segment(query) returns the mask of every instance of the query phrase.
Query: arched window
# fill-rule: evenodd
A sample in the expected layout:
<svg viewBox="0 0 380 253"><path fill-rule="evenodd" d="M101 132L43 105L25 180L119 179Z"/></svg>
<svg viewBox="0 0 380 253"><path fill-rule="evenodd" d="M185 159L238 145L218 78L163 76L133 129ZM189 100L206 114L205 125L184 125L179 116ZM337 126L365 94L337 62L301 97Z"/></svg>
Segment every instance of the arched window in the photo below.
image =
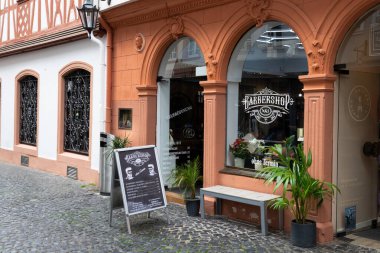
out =
<svg viewBox="0 0 380 253"><path fill-rule="evenodd" d="M37 134L37 109L38 101L37 103L38 91L38 81L36 77L32 76L26 76L19 80L19 143L29 145L36 146Z"/></svg>
<svg viewBox="0 0 380 253"><path fill-rule="evenodd" d="M260 140L263 145L267 146L284 141L286 137L297 134L297 128L301 134L303 127L303 101L302 84L298 79L299 75L306 74L308 69L306 56L303 45L295 32L284 23L272 21L266 23L260 28L255 27L248 31L240 40L235 48L230 61L228 71L227 122L227 165L234 165L234 157L231 153L230 145L238 138L244 138L245 142ZM247 164L255 158L261 160L257 152L252 145L250 154L245 155L245 167L249 166L254 168L254 163ZM301 142L303 136L298 136Z"/></svg>
<svg viewBox="0 0 380 253"><path fill-rule="evenodd" d="M64 117L63 121L64 127L64 151L72 152L87 155L89 151L90 107L90 72L81 69L77 69L64 76Z"/></svg>

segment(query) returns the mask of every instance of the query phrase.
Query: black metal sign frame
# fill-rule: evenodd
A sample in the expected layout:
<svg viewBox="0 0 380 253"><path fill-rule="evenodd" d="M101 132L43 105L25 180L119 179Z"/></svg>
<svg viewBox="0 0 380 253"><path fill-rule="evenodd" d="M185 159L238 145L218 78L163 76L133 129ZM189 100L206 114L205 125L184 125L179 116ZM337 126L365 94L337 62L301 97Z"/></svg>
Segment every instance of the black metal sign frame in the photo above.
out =
<svg viewBox="0 0 380 253"><path fill-rule="evenodd" d="M120 181L120 186L122 194L123 203L127 221L128 231L131 235L129 216L146 212L148 212L148 217L150 216L150 212L167 206L167 202L159 164L157 150L153 144L148 146L144 146L128 148L118 149L114 151L117 168Z"/></svg>

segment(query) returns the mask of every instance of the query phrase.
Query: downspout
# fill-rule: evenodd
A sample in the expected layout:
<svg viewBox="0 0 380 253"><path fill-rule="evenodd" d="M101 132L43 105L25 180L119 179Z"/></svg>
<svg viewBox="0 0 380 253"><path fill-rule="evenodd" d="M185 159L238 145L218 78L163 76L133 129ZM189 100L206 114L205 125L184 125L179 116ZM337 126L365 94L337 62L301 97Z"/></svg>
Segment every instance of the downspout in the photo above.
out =
<svg viewBox="0 0 380 253"><path fill-rule="evenodd" d="M106 31L107 35L106 46L107 50L106 69L106 92L105 113L105 132L110 133L111 129L112 117L111 113L112 107L111 109L112 89L112 49L113 37L113 33L112 29L106 21L100 16L99 18L99 22L101 25Z"/></svg>

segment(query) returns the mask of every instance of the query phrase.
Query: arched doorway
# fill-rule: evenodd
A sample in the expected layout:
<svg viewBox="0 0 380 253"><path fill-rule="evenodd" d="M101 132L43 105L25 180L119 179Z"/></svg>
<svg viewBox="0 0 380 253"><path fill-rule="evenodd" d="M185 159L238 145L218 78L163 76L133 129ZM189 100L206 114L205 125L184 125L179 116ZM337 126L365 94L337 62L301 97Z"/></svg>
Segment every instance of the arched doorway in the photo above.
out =
<svg viewBox="0 0 380 253"><path fill-rule="evenodd" d="M379 218L380 202L380 172L379 168L380 164L378 144L380 140L380 23L380 6L377 6L354 25L347 35L340 48L337 56L335 68L338 78L335 85L334 112L336 152L334 158L334 178L342 193L337 195L335 214L335 227L337 234L372 226L376 226Z"/></svg>
<svg viewBox="0 0 380 253"><path fill-rule="evenodd" d="M203 55L199 47L195 41L188 37L182 37L176 41L167 49L161 62L158 75L157 114L157 143L164 185L170 188L171 186L170 174L173 168L188 162L194 159L198 156L203 160L203 141L204 117L203 90L199 83L200 81L207 80L205 63Z"/></svg>

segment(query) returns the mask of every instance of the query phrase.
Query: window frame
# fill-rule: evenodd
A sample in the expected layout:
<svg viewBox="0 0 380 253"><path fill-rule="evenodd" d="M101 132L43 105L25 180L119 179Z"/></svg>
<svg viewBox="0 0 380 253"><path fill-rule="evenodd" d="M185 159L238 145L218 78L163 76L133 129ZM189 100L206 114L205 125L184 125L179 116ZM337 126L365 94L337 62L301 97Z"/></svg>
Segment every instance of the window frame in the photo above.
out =
<svg viewBox="0 0 380 253"><path fill-rule="evenodd" d="M69 64L62 68L58 75L58 121L58 125L57 139L58 137L57 146L57 153L58 161L67 162L71 162L76 161L80 163L84 162L87 164L84 166L90 166L89 162L91 161L93 135L92 130L92 123L93 101L93 67L87 63L83 62L76 61ZM89 149L87 155L70 152L64 150L64 100L64 92L65 82L64 77L76 69L81 69L89 72L90 76L90 107L89 130Z"/></svg>

